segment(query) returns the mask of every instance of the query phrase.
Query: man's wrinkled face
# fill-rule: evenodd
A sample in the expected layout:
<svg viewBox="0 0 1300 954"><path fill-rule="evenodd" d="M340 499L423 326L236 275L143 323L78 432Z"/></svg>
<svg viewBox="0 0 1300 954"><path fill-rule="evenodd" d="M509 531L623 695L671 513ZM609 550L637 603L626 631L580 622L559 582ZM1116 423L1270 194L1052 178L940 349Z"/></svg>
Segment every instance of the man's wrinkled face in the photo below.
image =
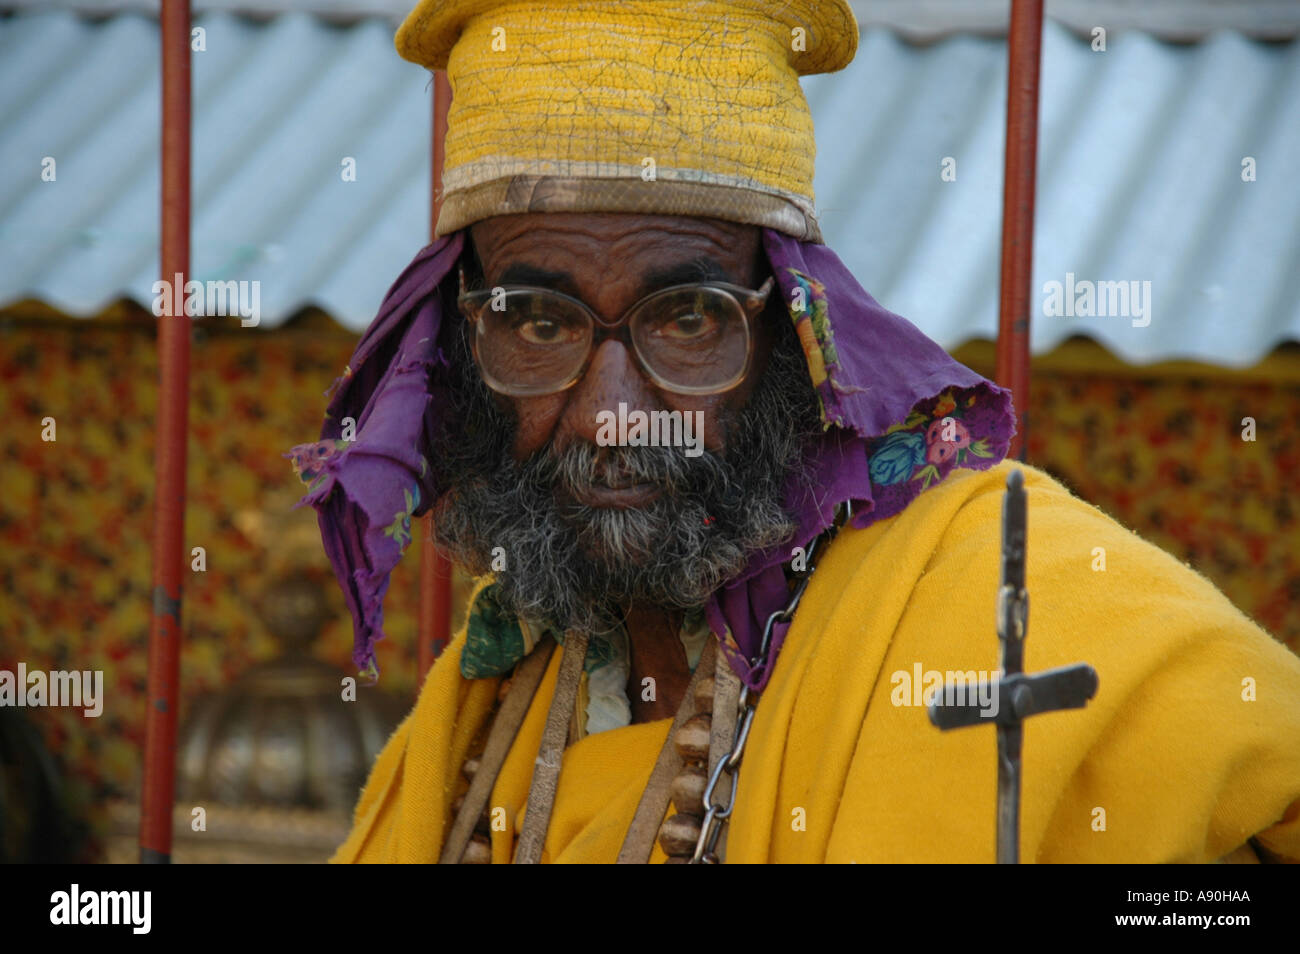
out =
<svg viewBox="0 0 1300 954"><path fill-rule="evenodd" d="M817 398L778 290L751 323L755 351L747 374L734 388L713 395L683 395L655 386L624 343L612 335L597 342L583 377L563 392L531 397L512 397L488 389L469 351L469 325L462 318L451 346L460 380L433 461L439 485L449 488L436 507L436 539L473 573L495 572L501 597L514 611L600 632L632 601L682 609L701 606L712 591L737 574L754 553L787 540L795 528L782 507L783 487L798 465L803 442L819 429ZM755 290L770 276L759 229L710 219L612 214L532 214L491 218L471 227L471 237L485 287L527 285L551 288L581 300L604 321L614 322L646 294L673 285L715 280ZM704 453L694 456L675 446L600 446L601 415L617 412L621 403L630 411L701 412Z"/></svg>
<svg viewBox="0 0 1300 954"><path fill-rule="evenodd" d="M654 215L570 214L515 214L488 219L470 227L487 287L523 284L545 287L579 298L606 321L614 322L645 295L667 286L712 279L754 290L767 278L759 228L712 219ZM746 403L766 362L771 336L768 322L756 321L755 357L745 378L736 388L720 394L701 396L679 395L657 388L640 370L625 344L610 337L597 346L583 379L567 391L539 397L507 398L519 422L512 453L521 462L550 442L558 452L576 442L596 443L597 415L626 403L628 410L703 411L705 448L725 454L727 421ZM600 494L604 506L625 507L646 503L645 494L625 490Z"/></svg>

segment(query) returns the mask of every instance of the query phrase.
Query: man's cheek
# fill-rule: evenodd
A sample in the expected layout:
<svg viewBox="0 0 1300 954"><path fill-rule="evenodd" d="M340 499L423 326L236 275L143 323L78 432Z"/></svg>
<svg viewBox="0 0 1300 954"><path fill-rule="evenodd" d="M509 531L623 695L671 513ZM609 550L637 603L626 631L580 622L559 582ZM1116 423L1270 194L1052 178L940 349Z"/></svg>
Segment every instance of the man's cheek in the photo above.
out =
<svg viewBox="0 0 1300 954"><path fill-rule="evenodd" d="M522 462L546 445L552 438L564 404L564 394L535 398L510 400L518 423L512 454L516 462Z"/></svg>
<svg viewBox="0 0 1300 954"><path fill-rule="evenodd" d="M722 456L725 446L728 423L734 416L724 395L676 399L669 397L664 401L669 410L682 412L684 426L690 429L688 446L701 449Z"/></svg>

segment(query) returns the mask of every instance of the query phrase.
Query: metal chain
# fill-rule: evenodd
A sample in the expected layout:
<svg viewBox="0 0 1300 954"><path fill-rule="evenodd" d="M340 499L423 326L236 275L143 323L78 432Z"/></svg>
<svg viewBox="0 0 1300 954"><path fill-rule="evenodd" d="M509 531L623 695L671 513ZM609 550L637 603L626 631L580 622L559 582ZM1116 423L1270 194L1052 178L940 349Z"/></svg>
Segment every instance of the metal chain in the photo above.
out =
<svg viewBox="0 0 1300 954"><path fill-rule="evenodd" d="M738 700L739 710L732 749L727 757L719 760L708 781L703 800L706 810L697 844L689 864L716 864L721 862L715 851L723 828L733 809L738 783L739 769L756 711L758 693L751 691L748 685L743 685ZM792 571L798 582L785 607L771 614L766 621L758 654L750 659L751 668L756 669L767 665L774 625L778 623L790 623L809 583L818 559L825 548L852 516L851 503L846 501L839 505L834 522L815 538L809 546L802 569ZM719 783L724 773L730 776L730 789L725 801L715 801ZM726 664L720 654L719 665Z"/></svg>

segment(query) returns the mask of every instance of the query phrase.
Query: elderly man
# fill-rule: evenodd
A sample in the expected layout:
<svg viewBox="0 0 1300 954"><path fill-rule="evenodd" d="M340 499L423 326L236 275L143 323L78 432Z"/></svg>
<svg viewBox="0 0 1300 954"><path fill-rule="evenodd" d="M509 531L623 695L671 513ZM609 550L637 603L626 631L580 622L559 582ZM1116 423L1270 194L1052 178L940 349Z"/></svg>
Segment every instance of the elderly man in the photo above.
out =
<svg viewBox="0 0 1300 954"><path fill-rule="evenodd" d="M864 292L820 239L812 199L813 134L797 76L843 68L856 50L857 27L843 0L799 0L770 15L758 0L707 0L698 4L423 0L397 34L403 57L448 72L453 87L439 236L396 281L333 396L320 442L293 452L356 623L358 666L372 673L388 574L410 540L410 518L432 508L439 544L478 577L465 625L431 670L414 709L377 760L337 861L985 861L993 859L994 732L938 733L924 711L944 672L988 676L998 665L992 602L998 586L999 513L1013 419L1007 393L969 371ZM1300 662L1238 612L1206 581L1028 467L1033 669L1088 660L1102 687L1088 708L1046 717L1026 730L1021 856L1038 861L1190 861L1256 854L1300 859ZM1108 572L1091 572L1093 548L1107 549Z"/></svg>

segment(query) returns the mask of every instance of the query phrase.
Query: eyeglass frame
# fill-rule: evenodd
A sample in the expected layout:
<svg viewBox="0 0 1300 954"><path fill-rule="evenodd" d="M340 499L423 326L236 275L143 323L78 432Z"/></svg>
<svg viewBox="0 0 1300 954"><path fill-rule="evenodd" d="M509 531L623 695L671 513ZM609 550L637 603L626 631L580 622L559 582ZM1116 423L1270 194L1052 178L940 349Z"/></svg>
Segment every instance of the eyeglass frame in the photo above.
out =
<svg viewBox="0 0 1300 954"><path fill-rule="evenodd" d="M658 387L671 393L686 395L712 395L732 390L744 380L752 365L754 346L753 323L766 306L777 280L771 275L757 290L721 281L709 281L672 285L650 292L629 306L616 321L608 322L582 300L551 288L527 285L501 285L471 290L466 289L464 267L461 263L459 270L458 310L476 330L470 337L471 350L485 382L494 390L512 397L535 397L561 393L577 384L586 374L599 345L614 332L621 332L616 337L631 352L644 375ZM592 321L593 333L587 356L571 379L561 387L538 391L507 390L492 379L479 360L477 333L484 307L498 288L508 292L537 292L575 304ZM701 289L719 290L733 299L746 322L747 342L745 362L734 378L720 386L692 388L671 385L648 366L630 334L628 318L652 299L672 293ZM594 333L598 327L607 333L602 339ZM466 306L476 306L471 313Z"/></svg>

